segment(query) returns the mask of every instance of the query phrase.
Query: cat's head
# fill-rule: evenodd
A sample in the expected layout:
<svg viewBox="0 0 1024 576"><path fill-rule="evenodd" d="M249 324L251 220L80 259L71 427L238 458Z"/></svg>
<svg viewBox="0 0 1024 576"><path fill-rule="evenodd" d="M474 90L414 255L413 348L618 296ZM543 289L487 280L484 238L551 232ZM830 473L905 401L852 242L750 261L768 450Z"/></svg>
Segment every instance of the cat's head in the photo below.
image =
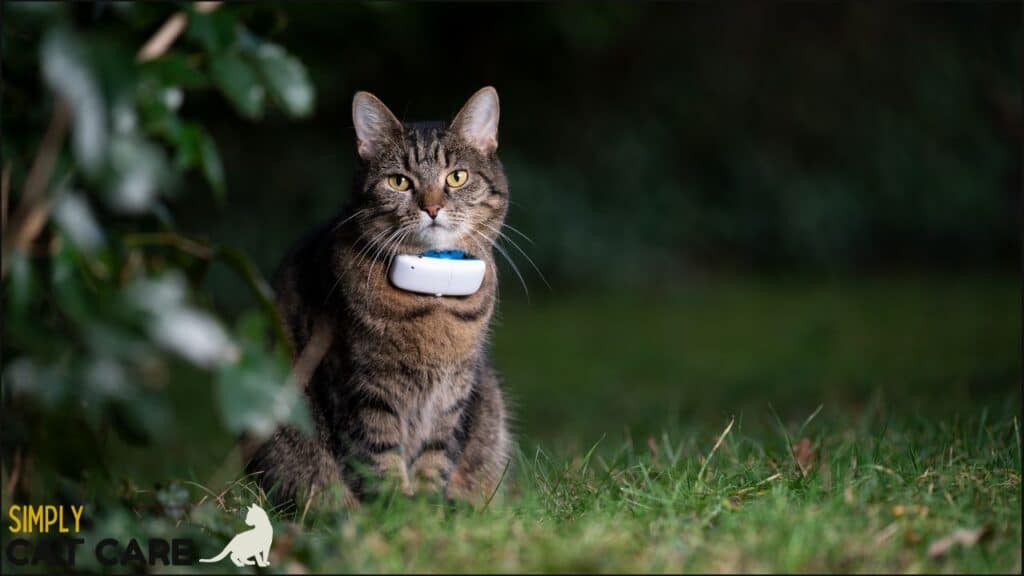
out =
<svg viewBox="0 0 1024 576"><path fill-rule="evenodd" d="M362 169L358 178L353 219L362 240L385 255L434 249L462 249L471 254L489 253L490 246L502 224L508 206L508 184L496 154L499 105L497 91L486 86L474 94L450 123L402 123L378 98L367 92L358 92L353 99L353 117Z"/></svg>

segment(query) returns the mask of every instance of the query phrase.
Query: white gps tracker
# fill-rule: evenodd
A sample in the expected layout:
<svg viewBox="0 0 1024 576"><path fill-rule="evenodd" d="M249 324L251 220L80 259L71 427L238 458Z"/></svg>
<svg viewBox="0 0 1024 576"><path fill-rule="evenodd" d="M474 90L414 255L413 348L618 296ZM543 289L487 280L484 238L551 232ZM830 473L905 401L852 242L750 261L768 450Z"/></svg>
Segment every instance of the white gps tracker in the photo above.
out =
<svg viewBox="0 0 1024 576"><path fill-rule="evenodd" d="M486 265L484 261L467 256L464 252L457 250L432 250L419 255L401 254L396 256L391 266L389 278L394 286L408 291L439 296L465 296L477 292L481 286L486 272Z"/></svg>

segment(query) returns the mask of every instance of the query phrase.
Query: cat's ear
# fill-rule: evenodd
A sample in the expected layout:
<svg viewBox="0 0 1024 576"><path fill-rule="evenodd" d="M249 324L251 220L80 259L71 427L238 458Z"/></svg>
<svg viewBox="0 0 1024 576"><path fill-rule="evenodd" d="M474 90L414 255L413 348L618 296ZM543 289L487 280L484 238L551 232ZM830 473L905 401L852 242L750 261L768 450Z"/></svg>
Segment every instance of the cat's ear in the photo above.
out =
<svg viewBox="0 0 1024 576"><path fill-rule="evenodd" d="M497 134L499 118L499 103L497 91L490 85L477 91L467 102L460 111L452 123L452 128L469 144L486 155L495 151L497 147Z"/></svg>
<svg viewBox="0 0 1024 576"><path fill-rule="evenodd" d="M365 160L369 160L378 154L383 143L401 133L402 125L384 103L371 93L360 91L355 94L352 106L353 120L357 137L358 154Z"/></svg>

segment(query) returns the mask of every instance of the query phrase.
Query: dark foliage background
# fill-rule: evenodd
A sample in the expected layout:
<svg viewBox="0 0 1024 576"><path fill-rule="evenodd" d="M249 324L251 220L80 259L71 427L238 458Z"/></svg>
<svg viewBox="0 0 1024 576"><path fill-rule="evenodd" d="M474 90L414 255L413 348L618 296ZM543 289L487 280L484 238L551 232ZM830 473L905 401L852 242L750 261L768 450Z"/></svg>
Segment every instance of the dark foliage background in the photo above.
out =
<svg viewBox="0 0 1024 576"><path fill-rule="evenodd" d="M307 4L284 11L256 10L253 27L274 30L309 67L318 90L317 115L302 123L269 123L239 127L218 101L194 103L222 145L235 201L226 215L192 205L187 221L189 229L242 244L265 268L273 265L289 240L336 208L347 193L354 158L349 99L357 88L374 91L405 119L449 118L476 87L494 83L502 98L501 151L511 177L516 204L509 221L532 237L531 255L559 287L638 281L651 284L697 272L743 271L858 274L870 270L1012 269L1017 265L1020 168L1019 11L1011 4L771 6L755 4L413 5Z"/></svg>

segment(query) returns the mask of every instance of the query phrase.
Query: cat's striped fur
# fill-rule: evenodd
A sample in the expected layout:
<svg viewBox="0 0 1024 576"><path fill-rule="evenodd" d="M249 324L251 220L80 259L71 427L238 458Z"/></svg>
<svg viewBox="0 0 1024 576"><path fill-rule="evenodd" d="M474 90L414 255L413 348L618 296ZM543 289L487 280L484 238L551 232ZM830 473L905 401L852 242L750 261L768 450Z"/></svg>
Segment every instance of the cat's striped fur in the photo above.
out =
<svg viewBox="0 0 1024 576"><path fill-rule="evenodd" d="M373 490L373 479L390 476L409 494L421 489L442 491L449 497L480 500L492 494L507 463L510 443L501 386L488 358L488 328L498 295L492 245L506 215L509 190L497 153L497 92L487 87L474 95L451 124L401 124L380 101L365 92L355 95L353 112L362 167L351 203L341 215L307 235L287 257L276 278L280 309L299 353L315 340L324 353L305 389L317 430L311 438L290 427L283 428L254 452L248 466L275 500L306 499L337 487L358 498ZM480 291L466 297L439 297L406 292L392 286L387 279L389 261L396 253L417 253L430 249L458 248L487 262L487 273ZM470 180L455 189L445 179L454 170L467 170ZM409 178L410 189L401 192L389 184L389 175ZM370 470L369 484L361 468Z"/></svg>

